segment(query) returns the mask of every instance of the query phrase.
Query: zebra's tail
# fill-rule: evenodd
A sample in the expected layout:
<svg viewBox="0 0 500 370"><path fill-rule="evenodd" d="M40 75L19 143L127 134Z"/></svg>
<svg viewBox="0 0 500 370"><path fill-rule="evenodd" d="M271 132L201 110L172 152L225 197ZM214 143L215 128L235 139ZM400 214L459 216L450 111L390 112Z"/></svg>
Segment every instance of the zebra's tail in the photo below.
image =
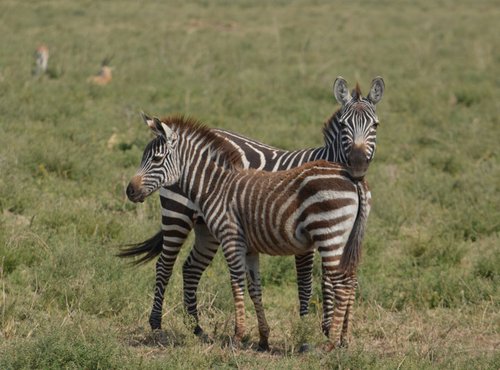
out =
<svg viewBox="0 0 500 370"><path fill-rule="evenodd" d="M361 246L365 231L365 228L369 211L368 199L367 195L368 189L367 184L364 180L356 182L357 192L358 190L359 205L357 215L340 261L340 269L345 271L346 274L350 275L356 270L361 258Z"/></svg>
<svg viewBox="0 0 500 370"><path fill-rule="evenodd" d="M142 242L138 243L125 245L121 250L121 251L115 255L122 258L133 257L140 255L144 255L142 257L132 262L133 265L137 265L146 263L153 259L161 253L163 244L163 234L160 229L155 235L148 239Z"/></svg>

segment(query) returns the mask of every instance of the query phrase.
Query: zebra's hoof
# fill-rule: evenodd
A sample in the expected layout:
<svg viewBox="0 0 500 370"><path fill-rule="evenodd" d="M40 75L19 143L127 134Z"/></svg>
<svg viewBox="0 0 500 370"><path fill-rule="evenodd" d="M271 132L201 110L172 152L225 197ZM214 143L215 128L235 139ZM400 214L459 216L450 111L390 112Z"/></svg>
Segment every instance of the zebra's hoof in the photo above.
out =
<svg viewBox="0 0 500 370"><path fill-rule="evenodd" d="M163 346L167 344L168 344L168 338L166 334L160 329L155 329L152 334L153 342L157 345Z"/></svg>
<svg viewBox="0 0 500 370"><path fill-rule="evenodd" d="M152 330L153 331L157 330L161 330L161 318L159 319L154 317L150 317L149 322L150 326Z"/></svg>
<svg viewBox="0 0 500 370"><path fill-rule="evenodd" d="M349 346L349 340L348 340L344 338L342 338L340 342L339 347L344 348L348 348Z"/></svg>
<svg viewBox="0 0 500 370"><path fill-rule="evenodd" d="M196 336L200 336L204 334L204 332L202 328L198 325L195 326L197 327L195 327L193 332Z"/></svg>
<svg viewBox="0 0 500 370"><path fill-rule="evenodd" d="M237 337L233 336L234 337L231 337L230 336L228 345L232 350L236 350L241 349L242 345L241 343L241 339Z"/></svg>
<svg viewBox="0 0 500 370"><path fill-rule="evenodd" d="M341 345L340 341L334 342L330 342L332 341L328 342L324 345L323 344L322 350L325 352L330 352L335 349L341 347Z"/></svg>
<svg viewBox="0 0 500 370"><path fill-rule="evenodd" d="M266 339L265 341L260 341L258 345L257 350L259 352L266 352L270 351L270 348L268 343Z"/></svg>
<svg viewBox="0 0 500 370"><path fill-rule="evenodd" d="M194 330L194 334L199 338L201 342L208 344L213 344L213 340L206 334L200 326L196 326L196 327Z"/></svg>
<svg viewBox="0 0 500 370"><path fill-rule="evenodd" d="M311 352L312 348L312 346L308 343L302 343L299 348L298 353L307 353Z"/></svg>

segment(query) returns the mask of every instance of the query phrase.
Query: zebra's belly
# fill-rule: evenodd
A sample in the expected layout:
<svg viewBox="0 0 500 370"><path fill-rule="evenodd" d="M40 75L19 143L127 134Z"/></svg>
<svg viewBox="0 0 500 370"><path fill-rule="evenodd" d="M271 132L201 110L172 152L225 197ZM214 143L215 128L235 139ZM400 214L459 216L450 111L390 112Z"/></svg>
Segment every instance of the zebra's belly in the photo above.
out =
<svg viewBox="0 0 500 370"><path fill-rule="evenodd" d="M247 248L250 253L258 253L276 256L298 255L305 254L313 250L314 246L311 241L304 239L300 240L295 237L290 237L286 238L280 237L275 234L270 234L266 235L262 234L247 234L246 238L247 244Z"/></svg>

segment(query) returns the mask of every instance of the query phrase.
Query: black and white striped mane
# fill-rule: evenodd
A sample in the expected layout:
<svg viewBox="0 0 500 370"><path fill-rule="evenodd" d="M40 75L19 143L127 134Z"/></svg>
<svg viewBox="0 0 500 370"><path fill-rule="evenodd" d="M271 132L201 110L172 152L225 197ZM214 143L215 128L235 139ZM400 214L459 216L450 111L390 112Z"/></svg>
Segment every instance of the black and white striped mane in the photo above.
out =
<svg viewBox="0 0 500 370"><path fill-rule="evenodd" d="M218 135L202 122L194 118L181 115L174 115L161 118L161 121L171 128L172 130L182 132L182 135L186 137L194 137L202 139L203 142L209 144L212 151L213 156L216 157L227 165L232 169L236 169L243 168L242 154L223 137Z"/></svg>

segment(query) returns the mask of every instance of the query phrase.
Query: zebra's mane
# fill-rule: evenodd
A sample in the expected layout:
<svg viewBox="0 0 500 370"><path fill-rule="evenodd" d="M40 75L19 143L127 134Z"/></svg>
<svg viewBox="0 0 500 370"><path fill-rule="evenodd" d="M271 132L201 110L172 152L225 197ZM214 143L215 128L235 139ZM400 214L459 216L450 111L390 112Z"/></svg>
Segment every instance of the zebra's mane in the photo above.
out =
<svg viewBox="0 0 500 370"><path fill-rule="evenodd" d="M210 128L200 121L192 117L186 117L182 115L174 115L162 118L161 121L171 128L171 129L180 133L184 136L188 136L193 135L197 137L201 137L203 141L209 144L211 148L216 154L220 155L220 159L227 163L232 169L243 168L242 156L240 152L226 140L223 137L219 136Z"/></svg>
<svg viewBox="0 0 500 370"><path fill-rule="evenodd" d="M358 102L361 99L362 95L361 89L358 82L354 88L351 93L352 98L357 100Z"/></svg>
<svg viewBox="0 0 500 370"><path fill-rule="evenodd" d="M332 139L338 135L339 128L338 121L339 121L341 108L338 109L338 110L334 112L332 116L324 123L323 130L323 134L325 142L327 146L332 144Z"/></svg>

